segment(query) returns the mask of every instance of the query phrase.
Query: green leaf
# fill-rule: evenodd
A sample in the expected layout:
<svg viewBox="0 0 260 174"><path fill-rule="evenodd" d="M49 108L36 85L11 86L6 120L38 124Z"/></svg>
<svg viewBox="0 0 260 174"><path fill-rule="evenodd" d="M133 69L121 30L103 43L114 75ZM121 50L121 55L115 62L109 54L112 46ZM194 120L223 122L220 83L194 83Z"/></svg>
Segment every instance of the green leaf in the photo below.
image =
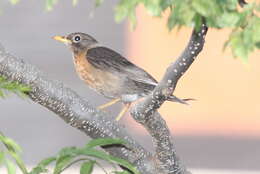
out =
<svg viewBox="0 0 260 174"><path fill-rule="evenodd" d="M202 16L198 14L196 14L196 16L194 18L195 24L195 28L197 32L200 30L202 23Z"/></svg>
<svg viewBox="0 0 260 174"><path fill-rule="evenodd" d="M95 162L96 161L91 161L93 160L86 162L85 162L81 165L80 172L80 174L91 174L93 170Z"/></svg>
<svg viewBox="0 0 260 174"><path fill-rule="evenodd" d="M51 11L53 8L53 0L46 0L45 8L47 11Z"/></svg>
<svg viewBox="0 0 260 174"><path fill-rule="evenodd" d="M5 155L4 151L0 151L0 167L4 161Z"/></svg>
<svg viewBox="0 0 260 174"><path fill-rule="evenodd" d="M259 12L260 12L260 3L257 4L255 9Z"/></svg>
<svg viewBox="0 0 260 174"><path fill-rule="evenodd" d="M135 22L135 7L137 6L138 2L138 0L120 0L120 2L116 5L115 10L115 20L116 22L120 22L127 17L131 16L131 22Z"/></svg>
<svg viewBox="0 0 260 174"><path fill-rule="evenodd" d="M77 155L76 153L77 151L78 150L74 147L66 147L68 148L64 148L60 151L56 161L56 164L54 170L54 174L58 174L62 172L64 168L66 168L70 163Z"/></svg>
<svg viewBox="0 0 260 174"><path fill-rule="evenodd" d="M22 151L20 146L13 140L10 138L6 137L2 135L0 135L0 140L7 148L9 152L14 152L18 153Z"/></svg>
<svg viewBox="0 0 260 174"><path fill-rule="evenodd" d="M159 0L145 0L143 1L145 8L146 6L146 8L148 12L151 16L160 16L163 9L161 7L161 1Z"/></svg>
<svg viewBox="0 0 260 174"><path fill-rule="evenodd" d="M78 0L72 0L72 5L75 6L78 4Z"/></svg>
<svg viewBox="0 0 260 174"><path fill-rule="evenodd" d="M16 163L20 169L23 173L27 173L27 170L25 165L21 158L18 154L14 153L10 153L11 155L14 159Z"/></svg>
<svg viewBox="0 0 260 174"><path fill-rule="evenodd" d="M5 160L6 164L6 167L8 174L16 174L16 168L12 161L11 161L7 159Z"/></svg>
<svg viewBox="0 0 260 174"><path fill-rule="evenodd" d="M233 52L236 57L239 57L246 61L247 61L248 57L248 50L244 47L241 45L236 46L238 47L233 48Z"/></svg>
<svg viewBox="0 0 260 174"><path fill-rule="evenodd" d="M48 158L47 158L41 161L38 165L39 166L44 166L45 167L56 160L56 157L50 157Z"/></svg>
<svg viewBox="0 0 260 174"><path fill-rule="evenodd" d="M19 83L15 81L10 81L5 78L0 76L0 97L4 98L6 95L6 91L16 94L20 97L23 98L26 96L27 96L28 92L32 91L31 90L31 88L25 85Z"/></svg>
<svg viewBox="0 0 260 174"><path fill-rule="evenodd" d="M260 31L259 33L260 27L260 20L258 17L254 16L255 17L248 18L247 21L246 25L244 25L242 29L238 30L235 32L233 32L229 40L229 44L231 47L232 52L235 57L239 57L243 59L245 61L247 61L249 53L253 51L255 50L253 49L257 48L256 44L260 41Z"/></svg>
<svg viewBox="0 0 260 174"><path fill-rule="evenodd" d="M232 52L235 57L239 57L245 59L243 60L247 60L248 54L248 50L246 46L247 45L244 45L243 37L243 33L239 32L238 32L234 34L230 39L229 43L231 47Z"/></svg>
<svg viewBox="0 0 260 174"><path fill-rule="evenodd" d="M95 0L95 7L99 7L104 1L105 0Z"/></svg>
<svg viewBox="0 0 260 174"><path fill-rule="evenodd" d="M171 12L168 18L168 22L167 25L169 30L170 30L176 26L180 26L186 25L190 26L195 22L193 21L197 14L192 8L189 2L189 0L178 0L175 2L175 6L173 10L171 10ZM181 14L185 14L186 15L181 15Z"/></svg>
<svg viewBox="0 0 260 174"><path fill-rule="evenodd" d="M255 44L258 49L260 49L260 42L258 42Z"/></svg>
<svg viewBox="0 0 260 174"><path fill-rule="evenodd" d="M77 153L77 148L75 147L66 147L62 149L61 149L59 153L59 156L64 156L68 155L71 156L75 155L76 151Z"/></svg>
<svg viewBox="0 0 260 174"><path fill-rule="evenodd" d="M56 3L57 5L58 0L46 0L45 7L45 8L47 11L51 11L53 8Z"/></svg>
<svg viewBox="0 0 260 174"><path fill-rule="evenodd" d="M230 10L236 10L237 9L238 1L239 0L227 0L223 1L224 5L226 5L227 9Z"/></svg>
<svg viewBox="0 0 260 174"><path fill-rule="evenodd" d="M191 4L194 9L200 14L202 14L200 15L207 17L205 16L215 15L217 14L219 9L217 8L219 8L215 0L192 0Z"/></svg>
<svg viewBox="0 0 260 174"><path fill-rule="evenodd" d="M34 167L32 171L27 174L36 174L47 173L49 170L48 169L43 167L37 166L38 167Z"/></svg>
<svg viewBox="0 0 260 174"><path fill-rule="evenodd" d="M99 139L94 139L88 142L88 145L87 143L86 148L92 148L97 146L101 146L116 145L125 145L126 143L127 142L121 139L104 138L97 138Z"/></svg>
<svg viewBox="0 0 260 174"><path fill-rule="evenodd" d="M222 28L227 27L233 27L237 26L237 25L240 20L240 15L237 13L231 13L223 12L225 13L221 14L217 17L215 22L216 22L218 27Z"/></svg>
<svg viewBox="0 0 260 174"><path fill-rule="evenodd" d="M15 5L21 0L10 0L11 4Z"/></svg>
<svg viewBox="0 0 260 174"><path fill-rule="evenodd" d="M28 174L37 174L44 173L48 172L48 168L47 170L46 168L48 165L56 160L56 157L51 157L47 158L43 160L39 163L38 164L37 166L33 168L31 172Z"/></svg>
<svg viewBox="0 0 260 174"><path fill-rule="evenodd" d="M0 91L0 97L3 98L5 97L4 93L1 89Z"/></svg>
<svg viewBox="0 0 260 174"><path fill-rule="evenodd" d="M252 30L252 34L253 42L258 43L256 42L260 42L260 17L256 17L252 18L251 24Z"/></svg>
<svg viewBox="0 0 260 174"><path fill-rule="evenodd" d="M0 132L0 141L4 144L8 151L7 151L12 157L15 161L18 166L22 172L26 174L27 172L26 166L25 165L21 159L19 155L19 151L20 152L22 151L20 146L11 139L7 137L6 137L2 134Z"/></svg>
<svg viewBox="0 0 260 174"><path fill-rule="evenodd" d="M97 158L114 163L115 163L124 167L128 169L134 173L135 174L139 174L138 170L130 163L127 161L123 159L118 158L108 154L102 151L94 150L96 149L83 148L78 150L78 154L83 155L89 156Z"/></svg>
<svg viewBox="0 0 260 174"><path fill-rule="evenodd" d="M9 153L15 161L21 171L25 174L27 174L28 173L26 167L24 163L19 155L20 154L15 153L17 152L9 151Z"/></svg>
<svg viewBox="0 0 260 174"><path fill-rule="evenodd" d="M67 165L70 164L71 161L73 160L75 156L71 155L65 155L60 157L59 157L56 162L56 165L54 169L54 174L60 174Z"/></svg>
<svg viewBox="0 0 260 174"><path fill-rule="evenodd" d="M209 14L208 15L209 11L208 13L208 8L207 4L200 3L202 2L198 0L194 0L193 2L192 0L192 5L195 10L201 15L204 16L208 16Z"/></svg>
<svg viewBox="0 0 260 174"><path fill-rule="evenodd" d="M172 7L173 4L174 6L174 0L161 0L160 3L160 5L163 11L164 10L168 8L168 7Z"/></svg>

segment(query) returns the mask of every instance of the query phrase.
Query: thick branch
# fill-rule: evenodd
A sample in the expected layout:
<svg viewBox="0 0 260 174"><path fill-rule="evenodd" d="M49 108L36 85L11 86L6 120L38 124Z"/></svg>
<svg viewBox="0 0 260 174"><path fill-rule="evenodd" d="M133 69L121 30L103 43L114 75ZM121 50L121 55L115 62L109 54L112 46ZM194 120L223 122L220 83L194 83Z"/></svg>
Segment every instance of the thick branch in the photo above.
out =
<svg viewBox="0 0 260 174"><path fill-rule="evenodd" d="M0 47L0 74L10 80L18 81L23 84L28 85L33 90L27 95L34 101L40 104L55 113L67 123L83 132L92 138L107 137L124 139L132 150L121 147L111 147L104 149L113 155L127 160L135 164L141 173L146 174L155 174L154 165L152 159L151 154L147 151L131 138L128 134L120 125L107 115L100 112L91 106L90 106L88 102L79 96L72 90L66 87L60 82L50 80L45 76L35 67L26 63L22 60L13 56L6 52L5 52L3 47Z"/></svg>
<svg viewBox="0 0 260 174"><path fill-rule="evenodd" d="M187 172L183 166L182 167L175 152L175 149L172 142L170 132L164 120L159 114L157 110L166 100L174 91L177 83L181 76L183 75L193 62L202 49L204 44L204 38L207 32L207 27L205 23L203 23L199 31L193 30L192 34L189 42L185 49L181 55L173 64L169 66L163 78L150 96L148 96L142 101L135 105L131 111L131 113L135 120L143 125L151 135L153 139L154 146L156 151L156 155L157 167L161 171L168 174L183 174Z"/></svg>

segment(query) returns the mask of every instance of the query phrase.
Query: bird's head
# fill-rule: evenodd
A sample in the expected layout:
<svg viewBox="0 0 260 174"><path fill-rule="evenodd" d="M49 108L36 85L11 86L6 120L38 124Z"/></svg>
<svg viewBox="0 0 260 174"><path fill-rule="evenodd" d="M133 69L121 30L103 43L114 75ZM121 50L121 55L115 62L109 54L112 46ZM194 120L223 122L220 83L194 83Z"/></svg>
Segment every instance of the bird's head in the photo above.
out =
<svg viewBox="0 0 260 174"><path fill-rule="evenodd" d="M76 53L84 51L94 46L98 43L93 37L87 34L78 32L76 33L72 33L66 36L57 36L53 37L54 39L64 43L69 46L74 53Z"/></svg>

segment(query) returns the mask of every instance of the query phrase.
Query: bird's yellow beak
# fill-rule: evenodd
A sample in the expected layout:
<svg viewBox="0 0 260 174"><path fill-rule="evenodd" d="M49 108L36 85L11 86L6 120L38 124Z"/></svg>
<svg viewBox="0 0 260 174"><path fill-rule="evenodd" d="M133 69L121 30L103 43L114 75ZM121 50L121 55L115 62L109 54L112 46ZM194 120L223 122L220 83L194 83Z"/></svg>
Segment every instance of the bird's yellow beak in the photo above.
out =
<svg viewBox="0 0 260 174"><path fill-rule="evenodd" d="M62 42L66 44L71 44L71 41L67 39L65 38L67 37L61 36L55 36L52 38L58 41Z"/></svg>

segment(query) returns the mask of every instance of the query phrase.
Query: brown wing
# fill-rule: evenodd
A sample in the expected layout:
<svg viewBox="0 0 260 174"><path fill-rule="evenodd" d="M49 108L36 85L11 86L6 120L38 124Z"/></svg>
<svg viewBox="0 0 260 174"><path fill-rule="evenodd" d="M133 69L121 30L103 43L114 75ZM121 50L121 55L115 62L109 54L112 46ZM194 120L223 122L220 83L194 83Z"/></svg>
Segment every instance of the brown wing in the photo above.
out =
<svg viewBox="0 0 260 174"><path fill-rule="evenodd" d="M97 68L114 73L118 73L118 75L126 75L128 79L137 82L149 85L152 85L153 87L157 85L157 81L149 74L145 71L142 68L138 67L122 56L116 52L108 48L104 47L95 47L95 48L88 49L86 59L87 57L88 62Z"/></svg>

